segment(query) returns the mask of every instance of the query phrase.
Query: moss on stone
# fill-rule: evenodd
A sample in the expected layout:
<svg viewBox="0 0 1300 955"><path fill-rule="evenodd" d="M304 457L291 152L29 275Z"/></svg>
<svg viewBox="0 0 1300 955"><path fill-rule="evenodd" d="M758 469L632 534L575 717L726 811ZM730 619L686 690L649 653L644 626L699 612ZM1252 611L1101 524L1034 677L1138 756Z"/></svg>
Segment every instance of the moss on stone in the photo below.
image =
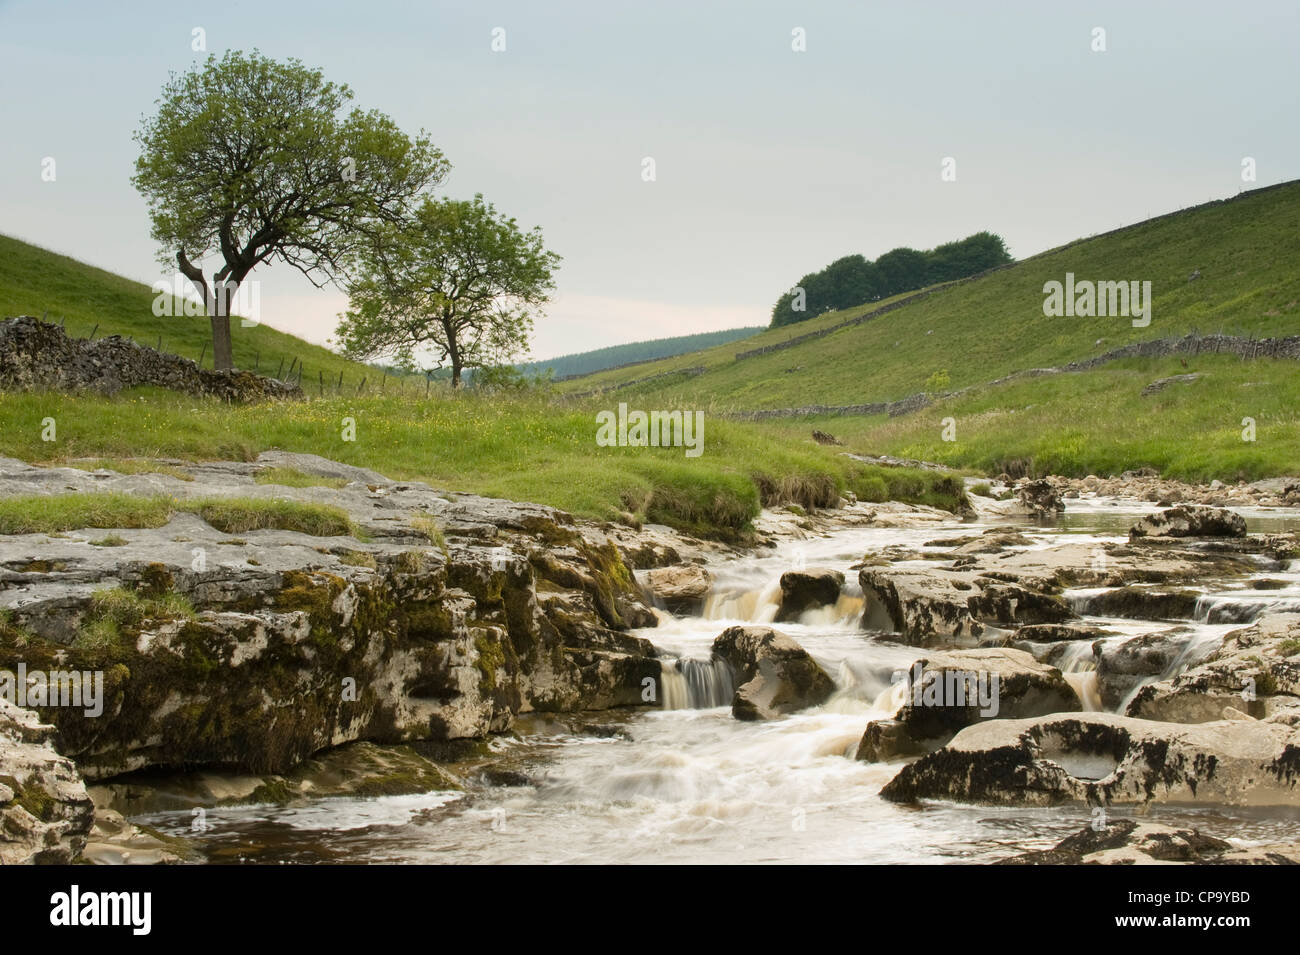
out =
<svg viewBox="0 0 1300 955"><path fill-rule="evenodd" d="M56 814L57 802L48 792L38 786L28 785L18 790L13 801L42 822L50 822Z"/></svg>

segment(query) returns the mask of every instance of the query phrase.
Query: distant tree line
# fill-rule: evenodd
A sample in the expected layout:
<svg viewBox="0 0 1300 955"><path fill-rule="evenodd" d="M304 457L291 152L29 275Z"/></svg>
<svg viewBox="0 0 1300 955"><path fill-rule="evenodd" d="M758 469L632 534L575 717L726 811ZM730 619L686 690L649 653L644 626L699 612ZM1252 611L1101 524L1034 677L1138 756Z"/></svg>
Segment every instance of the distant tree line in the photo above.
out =
<svg viewBox="0 0 1300 955"><path fill-rule="evenodd" d="M884 254L873 262L858 254L842 257L818 272L807 275L779 298L773 309L771 327L777 327L797 323L829 311L857 306L939 283L963 278L1012 261L1002 237L983 230L965 239L940 245L927 252L900 246Z"/></svg>

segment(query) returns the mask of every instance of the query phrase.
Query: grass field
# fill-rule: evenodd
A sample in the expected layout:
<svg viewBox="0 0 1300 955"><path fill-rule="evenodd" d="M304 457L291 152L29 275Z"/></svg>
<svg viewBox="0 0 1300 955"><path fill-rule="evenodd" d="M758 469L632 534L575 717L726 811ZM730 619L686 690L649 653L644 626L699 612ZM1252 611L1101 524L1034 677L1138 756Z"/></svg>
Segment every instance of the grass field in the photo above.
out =
<svg viewBox="0 0 1300 955"><path fill-rule="evenodd" d="M868 500L898 499L954 509L961 503L960 483L933 474L870 467L813 442L807 434L786 437L762 425L705 417L703 455L687 459L682 448L601 447L596 444L596 406L578 407L539 395L511 398L472 393L415 400L395 395L234 406L153 389L136 389L113 398L47 393L8 394L0 404L0 453L30 461L56 463L84 457L105 460L145 457L249 460L268 448L315 453L350 464L372 468L396 479L422 480L444 489L540 502L591 518L660 522L709 537L743 537L762 504L790 502L812 507L832 505L846 491ZM57 441L42 441L42 420L55 419ZM346 418L355 423L355 440L345 440Z"/></svg>
<svg viewBox="0 0 1300 955"><path fill-rule="evenodd" d="M776 429L783 433L802 433L816 426L854 445L996 475L1004 471L1013 474L1107 475L1141 467L1154 467L1167 477L1199 482L1247 480L1300 473L1300 370L1294 361L1252 360L1207 355L1189 359L1186 366L1177 358L1123 360L1092 371L1026 379L976 391L899 418L826 417L783 421ZM1196 381L1172 383L1153 395L1141 396L1141 390L1156 379L1193 373L1201 375ZM956 441L943 441L944 420L952 417ZM1249 419L1254 419L1254 441L1244 440Z"/></svg>

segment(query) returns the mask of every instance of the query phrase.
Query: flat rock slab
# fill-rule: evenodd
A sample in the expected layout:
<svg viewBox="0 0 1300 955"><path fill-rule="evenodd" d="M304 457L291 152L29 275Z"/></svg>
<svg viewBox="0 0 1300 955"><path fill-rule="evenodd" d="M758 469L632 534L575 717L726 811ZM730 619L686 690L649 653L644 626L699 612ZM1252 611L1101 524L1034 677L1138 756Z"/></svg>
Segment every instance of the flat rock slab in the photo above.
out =
<svg viewBox="0 0 1300 955"><path fill-rule="evenodd" d="M990 720L970 726L958 733L946 747L907 766L881 791L884 798L898 802L938 799L987 804L1045 806L1081 801L1093 805L1167 803L1251 806L1300 806L1300 730L1280 722L1232 720L1192 725L1168 724L1103 713L1084 713L1023 720Z"/></svg>

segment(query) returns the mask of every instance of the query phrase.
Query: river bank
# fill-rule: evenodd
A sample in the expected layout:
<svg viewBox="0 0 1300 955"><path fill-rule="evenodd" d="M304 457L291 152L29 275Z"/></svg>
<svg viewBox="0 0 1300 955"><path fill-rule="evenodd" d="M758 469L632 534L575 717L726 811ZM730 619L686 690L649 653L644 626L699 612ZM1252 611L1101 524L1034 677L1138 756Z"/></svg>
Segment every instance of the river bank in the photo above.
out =
<svg viewBox="0 0 1300 955"><path fill-rule="evenodd" d="M124 543L95 547L104 531L1 538L10 663L56 643L69 666L86 661L85 616L105 584L157 590L162 563L195 617L122 623L121 659L102 661L129 671L89 734L65 711L48 709L47 747L90 784L84 801L64 799L72 814L55 840L95 861L997 861L1052 848L1079 830L1107 832L1137 812L1177 833L1197 828L1245 855L1285 852L1295 810L1286 785L1208 792L1196 753L1224 757L1230 729L1188 754L1188 772L1119 758L1102 773L1043 777L1040 745L1013 774L991 777L984 792L950 792L951 775L922 772L931 754L954 752L965 732L1072 713L1074 735L1100 718L1217 727L1226 706L1276 736L1271 761L1287 753L1295 688L1287 653L1300 593L1293 561L1300 511L1258 502L1236 507L1242 534L1228 517L1194 528L1214 535L1130 537L1129 529L1161 512L1160 503L1036 481L973 496L973 517L910 505L850 503L836 510L770 509L760 516L752 549L694 539L668 528L568 523L549 510L429 491L306 457L217 467L201 481L6 466L4 492L104 488L181 492L336 502L354 518L359 536L319 538L274 528L213 534L196 515L180 514L158 530L117 530ZM1002 712L989 721L948 706L936 734L927 709L905 706L916 665L999 675ZM719 657L720 634L773 627L798 649L773 657L759 639L740 659L735 638ZM334 488L256 485L254 470L291 467L342 483ZM1248 669L1258 685L1255 701L1195 708ZM813 698L788 668L805 650L828 687ZM243 708L257 725L298 714L286 739L234 719ZM413 530L416 511L436 516L442 544ZM367 716L347 715L344 680L351 677ZM888 789L913 765L909 798L891 802ZM131 682L145 671L171 679L146 693ZM1029 771L1051 808L1022 799ZM425 554L431 570L400 570L409 552ZM193 570L194 549L212 552L210 569ZM1116 846L1152 838L1114 831ZM1074 770L1096 753L1054 761ZM1172 729L1149 738L1168 747Z"/></svg>

